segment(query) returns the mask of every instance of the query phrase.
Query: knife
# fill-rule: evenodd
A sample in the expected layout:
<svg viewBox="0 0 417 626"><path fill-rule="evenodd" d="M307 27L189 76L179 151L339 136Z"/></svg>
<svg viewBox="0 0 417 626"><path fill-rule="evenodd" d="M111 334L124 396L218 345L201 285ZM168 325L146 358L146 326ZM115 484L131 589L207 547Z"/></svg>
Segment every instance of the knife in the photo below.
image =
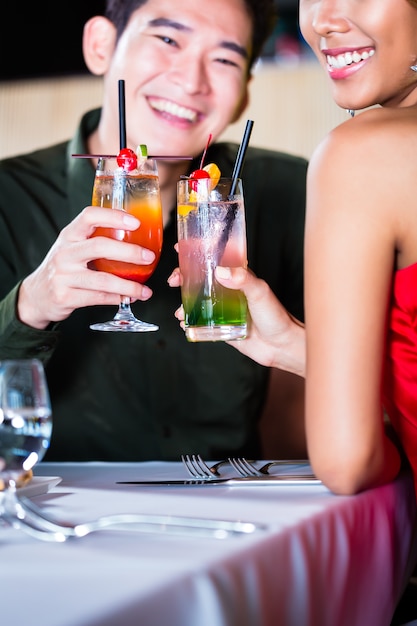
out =
<svg viewBox="0 0 417 626"><path fill-rule="evenodd" d="M205 479L185 479L145 480L139 481L135 480L127 481L117 481L117 484L148 486L175 486L184 485L188 486L197 485L212 485L249 486L262 485L267 486L288 484L293 485L301 485L322 484L320 480L315 476L311 474L285 474L281 475L273 475L258 477L211 478Z"/></svg>

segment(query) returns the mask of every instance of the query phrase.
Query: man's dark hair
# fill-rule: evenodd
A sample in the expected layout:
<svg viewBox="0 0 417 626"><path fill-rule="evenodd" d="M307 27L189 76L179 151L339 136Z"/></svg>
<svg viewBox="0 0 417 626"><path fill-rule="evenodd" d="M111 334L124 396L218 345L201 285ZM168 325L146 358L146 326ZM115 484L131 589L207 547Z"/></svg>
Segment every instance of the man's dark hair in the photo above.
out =
<svg viewBox="0 0 417 626"><path fill-rule="evenodd" d="M273 31L277 17L275 5L275 0L243 0L253 25L252 40L252 52L249 61L249 70L259 56L266 41ZM126 27L132 13L143 5L146 4L147 0L106 0L106 5L105 16L115 25L117 32L117 38L120 38Z"/></svg>

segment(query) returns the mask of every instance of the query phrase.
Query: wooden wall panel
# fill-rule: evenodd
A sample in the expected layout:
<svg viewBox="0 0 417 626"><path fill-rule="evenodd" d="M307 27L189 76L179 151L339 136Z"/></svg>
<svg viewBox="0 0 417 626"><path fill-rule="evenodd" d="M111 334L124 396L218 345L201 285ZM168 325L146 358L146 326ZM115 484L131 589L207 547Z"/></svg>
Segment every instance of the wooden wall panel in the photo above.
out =
<svg viewBox="0 0 417 626"><path fill-rule="evenodd" d="M247 118L253 119L255 123L251 140L252 145L278 149L309 158L315 146L328 130L347 118L346 112L337 108L331 99L326 77L321 69L313 62L292 65L260 64L250 87L250 104L240 120L225 132L224 138L240 141ZM100 104L103 83L100 78L86 76L30 81L17 81L0 83L0 158L45 146L69 138L83 112Z"/></svg>

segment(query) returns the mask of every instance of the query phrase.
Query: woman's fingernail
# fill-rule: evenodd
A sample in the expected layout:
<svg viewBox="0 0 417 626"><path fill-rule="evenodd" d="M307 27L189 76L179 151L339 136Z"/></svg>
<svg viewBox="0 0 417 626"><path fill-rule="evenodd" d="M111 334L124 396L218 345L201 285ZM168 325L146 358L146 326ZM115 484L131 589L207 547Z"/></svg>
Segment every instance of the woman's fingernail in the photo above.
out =
<svg viewBox="0 0 417 626"><path fill-rule="evenodd" d="M218 266L216 269L216 273L219 278L226 279L230 279L232 275L231 276L231 271L229 267Z"/></svg>

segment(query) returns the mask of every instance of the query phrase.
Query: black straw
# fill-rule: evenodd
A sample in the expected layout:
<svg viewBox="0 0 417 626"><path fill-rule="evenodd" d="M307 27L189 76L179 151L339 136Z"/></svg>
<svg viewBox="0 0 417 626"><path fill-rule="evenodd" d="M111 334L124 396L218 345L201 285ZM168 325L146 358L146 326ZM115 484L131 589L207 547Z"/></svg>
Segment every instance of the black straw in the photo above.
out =
<svg viewBox="0 0 417 626"><path fill-rule="evenodd" d="M249 142L252 131L253 125L254 124L253 120L247 120L245 129L241 144L240 144L231 178L232 178L232 184L230 194L230 196L233 196L236 188L238 178L240 177Z"/></svg>
<svg viewBox="0 0 417 626"><path fill-rule="evenodd" d="M119 124L120 150L126 148L126 123L125 100L125 80L119 80L118 83L119 107Z"/></svg>

